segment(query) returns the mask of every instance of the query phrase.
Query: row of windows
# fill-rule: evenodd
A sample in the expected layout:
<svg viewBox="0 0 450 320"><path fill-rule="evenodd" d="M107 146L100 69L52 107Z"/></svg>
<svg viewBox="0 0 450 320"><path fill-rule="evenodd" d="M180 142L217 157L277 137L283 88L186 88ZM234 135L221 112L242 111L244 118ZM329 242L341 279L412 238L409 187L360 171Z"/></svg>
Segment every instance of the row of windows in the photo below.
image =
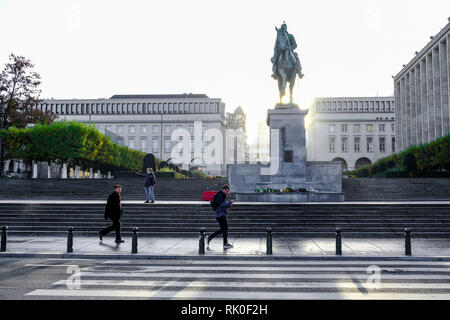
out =
<svg viewBox="0 0 450 320"><path fill-rule="evenodd" d="M38 104L37 108L42 111L50 111L55 114L140 114L163 113L219 113L219 102L213 102L207 103L202 102L198 103L194 102L179 103L90 103L85 104L83 103L61 103L46 103Z"/></svg>
<svg viewBox="0 0 450 320"><path fill-rule="evenodd" d="M374 125L372 124L366 124L365 127L365 132L369 133L373 133L374 131ZM378 132L382 132L380 133L386 132L386 124L382 123L378 124ZM341 124L341 132L344 133L348 133L349 131L349 125L347 124ZM359 124L353 124L353 132L356 133L360 133L361 131L361 125ZM336 124L329 124L328 130L331 134L336 132ZM395 127L394 122L390 124L392 134L393 133L395 133Z"/></svg>
<svg viewBox="0 0 450 320"><path fill-rule="evenodd" d="M386 112L395 112L394 101L323 101L317 103L317 112L334 112L338 111L349 112L359 111Z"/></svg>
<svg viewBox="0 0 450 320"><path fill-rule="evenodd" d="M129 137L128 142L128 147L132 149L136 149L139 147L139 150L143 152L147 152L147 140L145 137L141 137L139 146L135 142L135 137ZM163 137L163 152L168 153L172 152L172 144L171 137ZM160 150L159 151L160 137L152 137L152 143L151 148L152 148L151 152L157 154ZM179 139L176 143L175 141L177 148L177 152L182 153L182 139L180 136ZM189 144L189 152L194 153L194 137L191 137ZM202 152L205 152L208 144L213 142L202 140Z"/></svg>
<svg viewBox="0 0 450 320"><path fill-rule="evenodd" d="M361 137L353 137L353 152L361 152L362 150L361 141ZM341 137L341 152L349 152L349 141L348 137ZM366 152L374 152L374 141L373 137L366 137ZM379 148L379 152L386 152L386 137L379 137L379 142L378 146ZM336 152L336 137L329 137L329 152ZM391 142L392 152L395 152L395 137L391 137Z"/></svg>
<svg viewBox="0 0 450 320"><path fill-rule="evenodd" d="M115 131L111 125L107 125L106 124L105 129L119 134L123 134L124 132L124 126L122 125L117 125L115 129ZM154 125L149 127L152 129L150 129L153 134L157 134L160 133L160 125ZM134 125L129 125L128 128L128 134L132 134L136 133L136 126ZM145 134L149 131L147 125L141 125L140 128L140 133ZM164 128L164 133L166 134L170 134L172 129L172 125L165 125ZM194 134L194 127L195 126L191 125L188 128L190 134ZM180 129L184 127L181 125L176 125L175 129ZM207 129L207 127L203 126L202 127L202 131L204 134Z"/></svg>

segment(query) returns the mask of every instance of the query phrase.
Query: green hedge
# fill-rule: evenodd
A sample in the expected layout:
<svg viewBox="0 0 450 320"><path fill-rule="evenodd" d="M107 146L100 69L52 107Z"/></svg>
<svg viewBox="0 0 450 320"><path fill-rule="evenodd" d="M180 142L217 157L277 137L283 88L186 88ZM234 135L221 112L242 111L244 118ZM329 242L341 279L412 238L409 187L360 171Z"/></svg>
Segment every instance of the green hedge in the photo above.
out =
<svg viewBox="0 0 450 320"><path fill-rule="evenodd" d="M27 161L33 160L38 161L57 161L63 163L67 163L71 166L77 165L84 169L93 168L97 168L101 170L125 170L136 171L142 168L144 153L121 146L111 142L107 136L100 132L92 125L88 125L74 121L70 122L62 121L58 121L47 125L37 124L36 126L23 129L18 129L14 127L0 131L4 141L5 153L6 159L19 159Z"/></svg>
<svg viewBox="0 0 450 320"><path fill-rule="evenodd" d="M382 173L386 172L386 177L401 176L430 177L441 177L449 175L440 172L450 172L450 134L429 142L431 143L412 146L402 152L380 159L371 165L359 168L353 171L353 175L360 177L376 176L380 177ZM413 173L406 175L398 172L406 172L408 171ZM414 162L415 157L415 166Z"/></svg>

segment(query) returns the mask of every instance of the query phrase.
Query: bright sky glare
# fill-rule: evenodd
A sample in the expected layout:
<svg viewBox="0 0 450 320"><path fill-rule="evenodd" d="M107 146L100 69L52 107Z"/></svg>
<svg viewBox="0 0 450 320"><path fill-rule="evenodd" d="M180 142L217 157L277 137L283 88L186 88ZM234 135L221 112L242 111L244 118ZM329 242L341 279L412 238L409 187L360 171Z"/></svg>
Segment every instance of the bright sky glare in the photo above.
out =
<svg viewBox="0 0 450 320"><path fill-rule="evenodd" d="M271 78L271 58L276 35L275 28L285 20L289 31L295 36L305 77L294 88L294 98L303 108L308 107L314 97L372 96L393 96L393 75L429 42L429 37L438 33L448 22L450 15L450 0L342 0L338 1L328 0L307 1L303 0L229 0L225 1L205 0L134 1L0 0L0 68L6 63L10 53L19 54L31 59L42 78L42 98L103 98L118 94L138 94L205 93L210 97L223 99L230 113L240 105L247 114L249 140L256 138L256 123L266 118L266 109L271 108L279 101L276 81Z"/></svg>

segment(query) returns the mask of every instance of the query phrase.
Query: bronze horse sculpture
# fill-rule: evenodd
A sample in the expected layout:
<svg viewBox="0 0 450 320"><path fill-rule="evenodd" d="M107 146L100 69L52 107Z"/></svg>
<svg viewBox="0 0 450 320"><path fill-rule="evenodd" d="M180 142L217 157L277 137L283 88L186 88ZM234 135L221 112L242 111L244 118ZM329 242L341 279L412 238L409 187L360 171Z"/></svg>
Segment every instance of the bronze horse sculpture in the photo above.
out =
<svg viewBox="0 0 450 320"><path fill-rule="evenodd" d="M271 60L274 65L273 68L273 78L277 79L280 99L280 103L282 103L282 98L285 96L287 83L289 83L290 101L291 105L293 102L293 88L295 84L297 73L302 79L301 66L297 54L293 51L297 46L294 37L287 32L287 28L284 23L279 30L276 26L277 35L274 52L275 50L274 56Z"/></svg>

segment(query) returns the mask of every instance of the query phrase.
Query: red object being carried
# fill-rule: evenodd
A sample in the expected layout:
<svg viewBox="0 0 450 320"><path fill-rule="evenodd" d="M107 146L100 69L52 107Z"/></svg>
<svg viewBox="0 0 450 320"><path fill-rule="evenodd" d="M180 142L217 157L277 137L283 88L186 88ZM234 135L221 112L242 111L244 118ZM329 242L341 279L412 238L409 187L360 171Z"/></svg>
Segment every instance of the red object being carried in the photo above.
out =
<svg viewBox="0 0 450 320"><path fill-rule="evenodd" d="M202 193L202 201L211 201L216 193L216 191L206 191Z"/></svg>

